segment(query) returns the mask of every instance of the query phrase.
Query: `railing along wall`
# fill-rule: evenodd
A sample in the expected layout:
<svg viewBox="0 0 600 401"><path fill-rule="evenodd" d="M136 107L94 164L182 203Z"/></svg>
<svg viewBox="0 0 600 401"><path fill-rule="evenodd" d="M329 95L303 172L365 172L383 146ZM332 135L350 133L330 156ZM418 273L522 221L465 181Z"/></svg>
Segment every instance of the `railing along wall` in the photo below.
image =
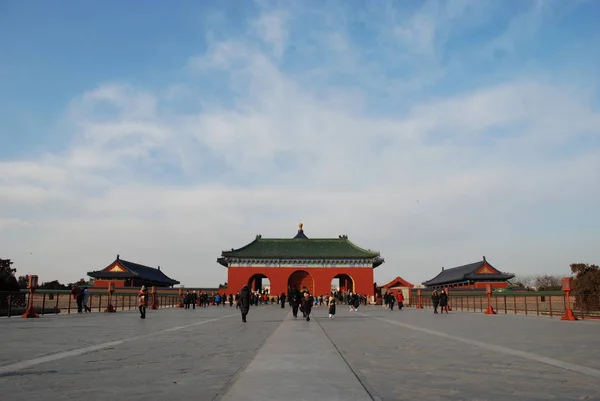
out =
<svg viewBox="0 0 600 401"><path fill-rule="evenodd" d="M565 314L566 296L562 291L534 292L528 291L518 292L502 291L495 291L491 297L491 305L498 314L514 314L559 317ZM469 292L450 289L449 304L452 310L458 311L485 312L488 305L487 294L483 291L475 291ZM571 294L569 302L574 315L581 319L600 319L600 294ZM421 305L425 308L433 308L431 297L431 291L421 289ZM410 306L418 306L418 290L412 290L410 296Z"/></svg>
<svg viewBox="0 0 600 401"><path fill-rule="evenodd" d="M39 315L50 314L69 314L78 312L77 303L70 291L66 290L43 290L37 289L33 296L33 303L35 310ZM0 291L0 316L8 317L22 315L25 311L30 298L30 292L27 290L19 291ZM120 291L122 292L115 292L112 296L112 305L118 311L134 310L138 308L138 291L132 292ZM103 312L108 306L109 297L107 292L91 291L87 304L92 310L92 312ZM163 291L157 293L157 299L159 308L177 307L179 303L179 295L175 289L172 293Z"/></svg>

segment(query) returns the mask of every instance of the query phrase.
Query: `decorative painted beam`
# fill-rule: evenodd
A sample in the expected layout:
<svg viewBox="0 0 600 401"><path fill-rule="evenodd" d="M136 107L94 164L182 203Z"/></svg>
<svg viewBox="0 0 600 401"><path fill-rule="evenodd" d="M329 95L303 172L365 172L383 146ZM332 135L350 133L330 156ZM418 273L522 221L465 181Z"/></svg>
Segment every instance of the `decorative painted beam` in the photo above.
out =
<svg viewBox="0 0 600 401"><path fill-rule="evenodd" d="M284 259L233 259L229 261L229 267L267 268L332 268L336 267L349 268L359 268L372 267L373 263L371 259L332 260L324 260L312 259L306 260Z"/></svg>

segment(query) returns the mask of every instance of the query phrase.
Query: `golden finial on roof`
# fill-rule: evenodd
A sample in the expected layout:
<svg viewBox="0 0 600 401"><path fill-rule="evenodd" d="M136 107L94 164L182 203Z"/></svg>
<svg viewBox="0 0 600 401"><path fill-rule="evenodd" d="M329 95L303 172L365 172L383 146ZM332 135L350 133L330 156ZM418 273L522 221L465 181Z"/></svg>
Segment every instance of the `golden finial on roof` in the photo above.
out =
<svg viewBox="0 0 600 401"><path fill-rule="evenodd" d="M303 223L299 223L299 225L298 226L300 231L304 230L303 229Z"/></svg>

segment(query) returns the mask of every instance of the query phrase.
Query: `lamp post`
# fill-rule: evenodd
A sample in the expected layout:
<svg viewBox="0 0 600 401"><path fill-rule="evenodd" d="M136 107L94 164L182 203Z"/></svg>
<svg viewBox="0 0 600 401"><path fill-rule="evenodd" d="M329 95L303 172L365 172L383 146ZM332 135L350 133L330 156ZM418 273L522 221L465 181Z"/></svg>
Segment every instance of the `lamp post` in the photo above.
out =
<svg viewBox="0 0 600 401"><path fill-rule="evenodd" d="M490 283L489 283L487 284L486 285L486 292L488 300L488 305L487 309L484 314L496 314L497 312L493 309L491 301L491 298L493 291L492 287Z"/></svg>
<svg viewBox="0 0 600 401"><path fill-rule="evenodd" d="M574 315L570 305L570 294L572 289L571 285L573 280L569 277L564 277L562 280L562 289L565 294L565 314L561 318L561 320L565 320L574 321L579 320Z"/></svg>
<svg viewBox="0 0 600 401"><path fill-rule="evenodd" d="M38 275L30 275L28 281L28 288L30 291L28 306L26 312L22 316L22 318L39 318L39 314L35 313L34 306L34 293L38 286Z"/></svg>
<svg viewBox="0 0 600 401"><path fill-rule="evenodd" d="M155 310L158 309L158 303L156 287L154 286L152 286L151 290L152 298L152 302L150 308L151 310Z"/></svg>
<svg viewBox="0 0 600 401"><path fill-rule="evenodd" d="M115 290L115 287L114 282L109 282L108 289L108 303L107 308L103 311L105 312L110 313L114 313L117 311L116 310L112 304L112 296Z"/></svg>

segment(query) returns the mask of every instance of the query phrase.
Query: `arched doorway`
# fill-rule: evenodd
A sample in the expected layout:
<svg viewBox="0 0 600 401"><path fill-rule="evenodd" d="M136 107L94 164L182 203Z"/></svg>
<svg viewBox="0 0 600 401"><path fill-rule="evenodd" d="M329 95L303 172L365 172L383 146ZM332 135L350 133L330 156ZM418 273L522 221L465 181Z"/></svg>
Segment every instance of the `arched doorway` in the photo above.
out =
<svg viewBox="0 0 600 401"><path fill-rule="evenodd" d="M355 292L354 280L350 276L346 274L338 274L332 279L331 283L332 291L337 291L343 293Z"/></svg>
<svg viewBox="0 0 600 401"><path fill-rule="evenodd" d="M304 288L308 289L311 294L314 294L315 289L314 286L314 278L307 272L302 270L298 270L291 274L288 280L288 292L294 287L301 291Z"/></svg>
<svg viewBox="0 0 600 401"><path fill-rule="evenodd" d="M270 294L270 281L266 275L262 274L255 274L249 278L248 282L248 286L251 291L257 291L261 293Z"/></svg>

